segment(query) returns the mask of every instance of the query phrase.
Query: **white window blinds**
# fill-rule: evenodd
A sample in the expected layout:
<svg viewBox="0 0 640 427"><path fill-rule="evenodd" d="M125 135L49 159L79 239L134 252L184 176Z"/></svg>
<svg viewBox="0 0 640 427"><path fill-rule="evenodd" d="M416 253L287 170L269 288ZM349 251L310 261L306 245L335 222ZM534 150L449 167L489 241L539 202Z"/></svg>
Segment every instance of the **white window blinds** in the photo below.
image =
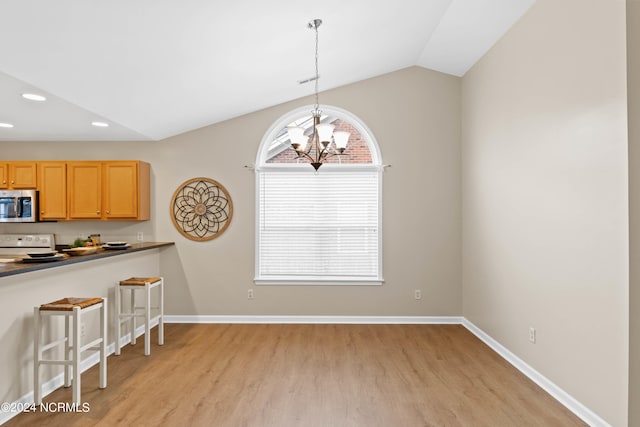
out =
<svg viewBox="0 0 640 427"><path fill-rule="evenodd" d="M380 255L379 251L380 243L380 170L351 168L344 170L324 166L317 175L305 164L306 168L258 170L257 267L256 283L285 282L381 282Z"/></svg>

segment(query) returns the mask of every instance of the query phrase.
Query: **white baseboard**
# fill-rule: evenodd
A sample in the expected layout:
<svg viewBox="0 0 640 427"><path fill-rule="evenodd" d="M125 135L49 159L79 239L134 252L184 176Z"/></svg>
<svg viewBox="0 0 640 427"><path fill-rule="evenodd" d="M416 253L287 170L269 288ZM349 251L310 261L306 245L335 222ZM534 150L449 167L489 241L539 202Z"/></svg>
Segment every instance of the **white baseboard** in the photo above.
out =
<svg viewBox="0 0 640 427"><path fill-rule="evenodd" d="M210 323L265 324L461 324L511 364L586 423L593 427L612 427L608 423L544 376L523 361L471 322L463 317L453 316L200 316L164 315L164 323ZM62 373L43 384L43 396L46 396L63 385L65 377ZM81 362L82 373L99 362L99 355L95 353ZM18 407L33 403L33 390L13 403ZM19 414L21 412L0 412L0 425ZM111 343L107 349L107 355L115 353L115 343ZM130 343L130 335L121 338L121 346ZM144 326L136 328L136 338L144 333Z"/></svg>
<svg viewBox="0 0 640 427"><path fill-rule="evenodd" d="M592 427L612 427L608 423L547 378L534 369L503 346L471 322L464 318L462 324L470 331L502 357L558 401L577 416Z"/></svg>
<svg viewBox="0 0 640 427"><path fill-rule="evenodd" d="M233 323L256 324L461 324L463 318L454 316L223 316L195 316L165 315L164 318L165 323Z"/></svg>

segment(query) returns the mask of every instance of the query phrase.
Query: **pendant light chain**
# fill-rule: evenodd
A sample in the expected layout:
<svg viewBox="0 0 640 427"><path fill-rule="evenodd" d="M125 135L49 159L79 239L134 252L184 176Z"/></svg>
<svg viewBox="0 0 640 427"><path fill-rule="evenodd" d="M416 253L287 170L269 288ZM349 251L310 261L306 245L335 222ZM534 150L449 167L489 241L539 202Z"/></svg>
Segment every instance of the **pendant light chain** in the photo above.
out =
<svg viewBox="0 0 640 427"><path fill-rule="evenodd" d="M319 53L318 55L319 50L318 46L319 42L318 29L319 23L315 23L314 27L315 33L315 111L319 113L319 99L318 90L319 72L318 59Z"/></svg>
<svg viewBox="0 0 640 427"><path fill-rule="evenodd" d="M343 131L338 131L334 132L335 125L328 123L320 123L321 113L319 106L319 37L318 27L322 24L322 19L316 19L308 23L308 28L314 29L315 33L315 104L312 112L313 128L311 137L305 135L306 129L300 126L288 126L287 129L292 148L295 150L298 160L304 157L308 159L316 172L326 159L335 156L341 156L346 148L349 138L349 132Z"/></svg>

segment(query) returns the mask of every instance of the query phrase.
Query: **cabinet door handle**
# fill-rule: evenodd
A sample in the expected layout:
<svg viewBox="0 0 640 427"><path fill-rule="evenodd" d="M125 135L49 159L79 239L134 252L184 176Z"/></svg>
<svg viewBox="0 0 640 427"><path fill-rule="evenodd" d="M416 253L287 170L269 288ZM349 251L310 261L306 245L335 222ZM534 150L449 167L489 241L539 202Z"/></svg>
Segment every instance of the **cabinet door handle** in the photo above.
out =
<svg viewBox="0 0 640 427"><path fill-rule="evenodd" d="M106 214L110 214L110 211L108 210L107 209Z"/></svg>
<svg viewBox="0 0 640 427"><path fill-rule="evenodd" d="M14 184L16 182L13 180L11 180L11 184Z"/></svg>
<svg viewBox="0 0 640 427"><path fill-rule="evenodd" d="M100 215L100 211L99 210L95 212L97 213L95 214Z"/></svg>
<svg viewBox="0 0 640 427"><path fill-rule="evenodd" d="M41 215L44 215L46 213L43 211L41 211Z"/></svg>

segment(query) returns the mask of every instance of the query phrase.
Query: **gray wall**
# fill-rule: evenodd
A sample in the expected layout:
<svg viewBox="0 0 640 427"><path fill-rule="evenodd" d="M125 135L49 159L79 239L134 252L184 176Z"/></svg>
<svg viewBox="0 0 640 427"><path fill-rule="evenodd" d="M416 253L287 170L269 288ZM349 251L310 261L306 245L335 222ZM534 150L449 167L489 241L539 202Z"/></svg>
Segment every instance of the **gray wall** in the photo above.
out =
<svg viewBox="0 0 640 427"><path fill-rule="evenodd" d="M628 331L628 206L625 17L625 2L604 0L538 0L533 7L463 79L462 154L463 241L463 315L612 425L627 425ZM529 327L537 329L537 343L528 342Z"/></svg>
<svg viewBox="0 0 640 427"><path fill-rule="evenodd" d="M640 29L638 25L640 21L640 0L627 0L627 68L629 141L629 193L630 215L630 294L629 298L630 316L630 352L629 356L630 364L629 389L629 426L640 426L640 280L640 122L638 118L640 114Z"/></svg>

